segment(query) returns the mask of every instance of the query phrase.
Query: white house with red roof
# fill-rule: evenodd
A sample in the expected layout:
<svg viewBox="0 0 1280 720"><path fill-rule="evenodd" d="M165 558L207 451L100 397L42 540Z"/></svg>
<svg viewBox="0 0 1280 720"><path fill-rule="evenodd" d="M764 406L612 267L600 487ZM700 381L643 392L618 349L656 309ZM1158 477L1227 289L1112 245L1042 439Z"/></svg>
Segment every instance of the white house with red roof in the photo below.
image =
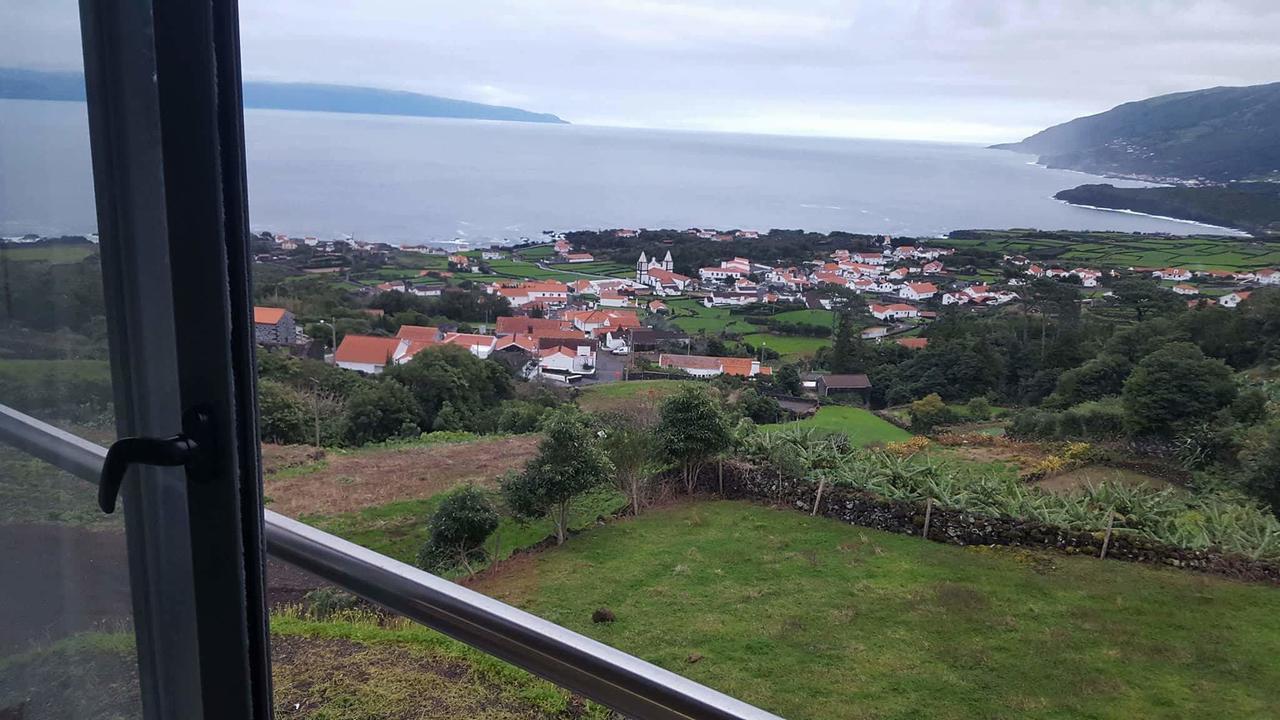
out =
<svg viewBox="0 0 1280 720"><path fill-rule="evenodd" d="M737 358L691 355L660 354L659 359L659 367L679 370L696 377L713 377L724 374L746 377L754 377L758 375L772 375L772 369L751 358Z"/></svg>
<svg viewBox="0 0 1280 720"><path fill-rule="evenodd" d="M596 353L590 344L582 344L574 346L559 345L538 350L536 372L539 376L564 382L595 373L596 361Z"/></svg>
<svg viewBox="0 0 1280 720"><path fill-rule="evenodd" d="M869 307L871 314L878 319L883 320L894 320L916 318L920 316L918 308L907 304L893 304L887 305L871 304Z"/></svg>
<svg viewBox="0 0 1280 720"><path fill-rule="evenodd" d="M1184 283L1178 283L1171 288L1173 292L1180 295L1196 295L1200 293L1196 286Z"/></svg>
<svg viewBox="0 0 1280 720"><path fill-rule="evenodd" d="M1250 297L1252 291L1237 291L1220 297L1218 300L1220 306L1227 308L1235 308Z"/></svg>
<svg viewBox="0 0 1280 720"><path fill-rule="evenodd" d="M446 334L441 341L441 344L455 345L466 348L469 352L478 358L483 359L488 358L495 348L497 340L496 336L454 332Z"/></svg>
<svg viewBox="0 0 1280 720"><path fill-rule="evenodd" d="M1192 279L1193 275L1189 270L1181 268L1165 268L1167 269L1158 270L1152 273L1154 277L1166 280L1177 281L1184 281Z"/></svg>
<svg viewBox="0 0 1280 720"><path fill-rule="evenodd" d="M1266 285L1280 285L1280 270L1272 268L1264 268L1253 273L1254 279L1261 284Z"/></svg>
<svg viewBox="0 0 1280 720"><path fill-rule="evenodd" d="M905 283L901 288L899 292L899 296L905 299L918 301L930 299L937 294L938 289L934 284L925 282L926 283Z"/></svg>
<svg viewBox="0 0 1280 720"><path fill-rule="evenodd" d="M942 262L935 260L923 265L922 270L923 274L941 274L944 270L944 266Z"/></svg>
<svg viewBox="0 0 1280 720"><path fill-rule="evenodd" d="M563 256L566 263L589 263L594 261L594 258L592 254L583 252L584 253L567 253Z"/></svg>

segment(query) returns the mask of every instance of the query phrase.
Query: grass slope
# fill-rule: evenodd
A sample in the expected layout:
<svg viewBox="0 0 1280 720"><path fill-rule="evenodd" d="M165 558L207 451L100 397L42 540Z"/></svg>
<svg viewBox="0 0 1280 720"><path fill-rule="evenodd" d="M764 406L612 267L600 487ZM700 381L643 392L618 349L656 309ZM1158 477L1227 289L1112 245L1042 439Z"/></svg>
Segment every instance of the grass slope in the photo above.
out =
<svg viewBox="0 0 1280 720"><path fill-rule="evenodd" d="M667 508L601 528L476 583L479 590L789 718L1055 718L1271 718L1280 712L1280 591L1169 570L1020 551L957 548L742 503L718 501ZM610 625L592 624L590 614L601 605L614 610L618 620Z"/></svg>
<svg viewBox="0 0 1280 720"><path fill-rule="evenodd" d="M675 393L682 387L697 382L689 380L645 380L597 384L583 389L577 400L579 406L584 410L590 412L603 412L619 410L630 407L639 402L656 405L669 396Z"/></svg>
<svg viewBox="0 0 1280 720"><path fill-rule="evenodd" d="M813 427L845 433L850 437L851 441L859 445L865 445L875 442L894 442L909 439L912 434L884 420L867 410L855 407L828 405L820 408L813 417L791 423L766 425L765 428Z"/></svg>

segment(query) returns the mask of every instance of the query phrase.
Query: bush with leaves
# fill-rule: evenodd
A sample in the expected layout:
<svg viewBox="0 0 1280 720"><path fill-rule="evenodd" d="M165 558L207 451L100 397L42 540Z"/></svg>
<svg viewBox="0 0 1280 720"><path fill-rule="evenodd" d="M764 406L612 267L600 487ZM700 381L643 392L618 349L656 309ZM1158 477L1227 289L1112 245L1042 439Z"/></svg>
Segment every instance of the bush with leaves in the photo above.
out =
<svg viewBox="0 0 1280 720"><path fill-rule="evenodd" d="M653 478L663 469L661 450L655 430L656 425L651 410L640 407L600 415L602 434L599 444L614 465L617 488L626 496L633 515L638 515L648 502Z"/></svg>
<svg viewBox="0 0 1280 720"><path fill-rule="evenodd" d="M955 422L956 414L943 400L937 393L932 393L911 403L908 410L911 422L911 431L917 433L926 433L931 431L937 426Z"/></svg>
<svg viewBox="0 0 1280 720"><path fill-rule="evenodd" d="M686 386L664 401L660 407L660 417L657 433L660 444L667 455L681 467L682 476L687 492L692 495L701 468L711 459L730 448L732 440L729 422L706 389L696 386Z"/></svg>
<svg viewBox="0 0 1280 720"><path fill-rule="evenodd" d="M991 408L990 404L985 397L977 396L969 400L965 407L966 415L972 420L980 421L988 419L991 415Z"/></svg>
<svg viewBox="0 0 1280 720"><path fill-rule="evenodd" d="M446 496L429 521L429 539L418 554L418 565L424 569L432 571L461 566L469 573L473 572L471 563L484 558L483 542L498 528L500 518L485 492L474 486L466 486L453 491Z"/></svg>
<svg viewBox="0 0 1280 720"><path fill-rule="evenodd" d="M279 382L264 379L258 382L258 415L260 438L265 442L287 444L299 444L308 442L309 419L307 409L299 392Z"/></svg>
<svg viewBox="0 0 1280 720"><path fill-rule="evenodd" d="M417 423L419 411L413 396L406 388L392 381L381 381L369 385L355 392L347 403L346 426L347 441L357 445L420 435L421 429Z"/></svg>
<svg viewBox="0 0 1280 720"><path fill-rule="evenodd" d="M611 462L598 445L596 434L588 424L586 417L574 406L566 406L549 414L542 423L544 439L540 442L537 455L529 462L524 471L502 482L502 493L507 505L517 517L533 519L549 516L555 524L557 544L563 544L567 533L569 507L573 499L587 491L608 482L614 470Z"/></svg>
<svg viewBox="0 0 1280 720"><path fill-rule="evenodd" d="M1235 399L1236 388L1231 369L1219 360L1207 358L1199 348L1189 342L1172 342L1156 350L1141 360L1124 384L1122 397L1130 429L1134 434L1171 435L1186 424L1205 420Z"/></svg>

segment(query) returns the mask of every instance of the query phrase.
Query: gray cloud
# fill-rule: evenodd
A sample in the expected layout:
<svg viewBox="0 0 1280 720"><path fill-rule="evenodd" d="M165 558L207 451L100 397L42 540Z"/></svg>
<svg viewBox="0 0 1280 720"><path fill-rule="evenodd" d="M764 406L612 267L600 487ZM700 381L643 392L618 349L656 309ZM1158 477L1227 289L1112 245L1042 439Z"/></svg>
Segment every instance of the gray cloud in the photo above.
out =
<svg viewBox="0 0 1280 720"><path fill-rule="evenodd" d="M749 3L732 0L437 0L241 0L244 70L246 78L348 83L412 90L557 113L575 122L689 129L984 141L1014 139L1042 127L1147 96L1220 84L1250 84L1280 80L1280 4L1272 0L883 0L763 0ZM0 0L0 16L18 15L19 23L0 23L0 64L58 67L77 63L73 1ZM69 42L41 42L46 35L67 36Z"/></svg>

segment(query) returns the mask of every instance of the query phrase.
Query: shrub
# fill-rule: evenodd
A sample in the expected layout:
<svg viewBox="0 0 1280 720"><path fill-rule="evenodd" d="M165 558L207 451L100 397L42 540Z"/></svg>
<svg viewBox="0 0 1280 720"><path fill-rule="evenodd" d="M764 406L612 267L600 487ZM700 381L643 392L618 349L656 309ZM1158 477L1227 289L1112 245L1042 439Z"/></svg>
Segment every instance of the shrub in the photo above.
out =
<svg viewBox="0 0 1280 720"><path fill-rule="evenodd" d="M338 612L354 609L359 606L361 601L358 597L350 593L331 587L323 587L307 592L303 597L303 608L308 615L317 620L324 620Z"/></svg>
<svg viewBox="0 0 1280 720"><path fill-rule="evenodd" d="M988 401L983 396L977 396L969 400L965 407L966 413L972 420L985 420L989 418L991 414L991 407Z"/></svg>
<svg viewBox="0 0 1280 720"><path fill-rule="evenodd" d="M482 545L485 540L499 525L499 517L486 494L475 486L467 486L449 493L429 521L429 539L419 553L418 564L424 569L430 570L461 565L471 572L470 561L484 556Z"/></svg>
<svg viewBox="0 0 1280 720"><path fill-rule="evenodd" d="M952 408L948 407L937 393L932 393L911 403L909 409L909 413L911 420L911 431L917 433L925 433L940 425L947 424L955 421L956 415Z"/></svg>
<svg viewBox="0 0 1280 720"><path fill-rule="evenodd" d="M308 413L301 396L297 391L278 382L263 379L258 382L258 413L260 438L265 442L288 444L299 444L308 442Z"/></svg>
<svg viewBox="0 0 1280 720"><path fill-rule="evenodd" d="M417 436L421 431L416 422L419 414L413 395L404 387L392 381L381 381L356 391L348 401L346 419L346 436L348 441L356 445L387 440L392 438Z"/></svg>

